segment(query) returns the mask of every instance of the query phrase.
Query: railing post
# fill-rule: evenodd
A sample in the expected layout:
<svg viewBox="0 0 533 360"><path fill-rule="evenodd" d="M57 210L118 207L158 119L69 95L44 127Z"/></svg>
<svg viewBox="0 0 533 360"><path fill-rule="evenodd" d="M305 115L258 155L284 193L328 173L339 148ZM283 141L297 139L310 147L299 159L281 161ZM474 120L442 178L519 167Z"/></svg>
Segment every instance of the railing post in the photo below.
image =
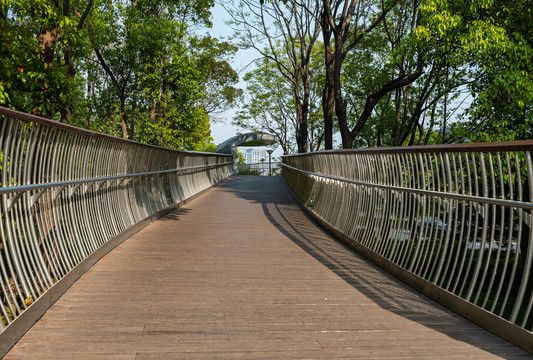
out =
<svg viewBox="0 0 533 360"><path fill-rule="evenodd" d="M266 150L269 156L269 176L273 175L272 174L271 163L271 155L273 151L273 149L268 149Z"/></svg>

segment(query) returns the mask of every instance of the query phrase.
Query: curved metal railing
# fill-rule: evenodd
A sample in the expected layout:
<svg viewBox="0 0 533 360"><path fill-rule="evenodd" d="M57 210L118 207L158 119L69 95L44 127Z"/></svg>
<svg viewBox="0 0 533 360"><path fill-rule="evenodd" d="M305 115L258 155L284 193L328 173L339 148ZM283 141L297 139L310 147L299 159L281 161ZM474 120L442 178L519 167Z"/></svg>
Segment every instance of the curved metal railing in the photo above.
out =
<svg viewBox="0 0 533 360"><path fill-rule="evenodd" d="M0 107L0 195L1 199L0 254L0 331L2 331L38 299L76 266L110 240L141 221L172 205L189 198L232 174L232 155L210 154L170 150L141 144L73 127Z"/></svg>
<svg viewBox="0 0 533 360"><path fill-rule="evenodd" d="M432 297L438 298L450 293L521 328L531 331L533 327L533 278L532 274L533 250L533 171L531 155L533 140L519 142L369 149L313 153L283 157L282 177L305 206L321 221L328 225L354 247L379 258L378 262L384 262L440 288L442 292Z"/></svg>

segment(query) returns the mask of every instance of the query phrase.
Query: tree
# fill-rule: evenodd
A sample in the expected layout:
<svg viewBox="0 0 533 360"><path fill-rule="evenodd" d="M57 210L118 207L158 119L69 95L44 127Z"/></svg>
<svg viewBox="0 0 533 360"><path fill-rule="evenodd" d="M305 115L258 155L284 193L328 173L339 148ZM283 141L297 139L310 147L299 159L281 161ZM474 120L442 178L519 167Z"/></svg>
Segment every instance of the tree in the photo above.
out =
<svg viewBox="0 0 533 360"><path fill-rule="evenodd" d="M73 57L82 55L85 49L84 42L86 35L82 28L86 18L92 9L93 1L72 3L68 0L56 1L38 0L34 1L20 0L3 0L0 7L0 105L12 107L16 109L52 118L59 114L63 122L69 122L71 109L80 97L75 80L76 68ZM72 10L76 13L74 17Z"/></svg>
<svg viewBox="0 0 533 360"><path fill-rule="evenodd" d="M278 142L282 148L284 154L291 154L296 148L295 130L297 125L297 110L291 85L278 71L275 63L265 57L256 61L257 68L245 74L244 79L247 83L247 99L233 121L234 125L253 131L264 131L276 136ZM310 87L308 121L308 134L307 143L311 151L317 151L321 146L323 139L323 128L320 97L321 84L318 77L314 77ZM314 67L322 63L315 58L312 62ZM320 55L318 49L313 54L314 58Z"/></svg>
<svg viewBox="0 0 533 360"><path fill-rule="evenodd" d="M465 115L471 128L470 140L477 141L513 140L532 138L533 124L532 108L533 100L533 50L532 31L529 25L533 17L531 0L508 2L497 0L495 1L479 1L472 4L453 1L427 1L423 7L423 11L428 20L421 34L428 38L438 36L447 44L455 44L459 47L463 61L471 68L475 78L469 85L473 100Z"/></svg>
<svg viewBox="0 0 533 360"><path fill-rule="evenodd" d="M243 79L247 82L248 101L244 103L241 109L236 115L233 121L234 125L253 131L264 131L275 136L279 144L282 148L284 154L289 154L293 152L295 147L294 134L297 120L295 113L294 99L292 96L292 90L285 78L281 76L277 70L275 65L267 58L263 58L257 61L258 67L245 75Z"/></svg>
<svg viewBox="0 0 533 360"><path fill-rule="evenodd" d="M385 82L376 86L372 92L368 93L354 125L350 127L347 115L348 102L344 97L342 72L345 59L360 44L362 40L375 30L398 4L399 0L360 3L356 0L333 1L323 0L323 24L330 37L324 35L326 67L328 69L328 58L331 63L332 71L326 71L326 85L325 94L333 95L335 103L335 111L344 148L351 148L356 137L361 131L372 114L379 101L389 93L409 84L422 75L423 68L422 58L413 58L416 67L413 72L406 68L402 68L399 63L395 64L399 67L399 73Z"/></svg>
<svg viewBox="0 0 533 360"><path fill-rule="evenodd" d="M88 61L86 70L87 82L91 88L92 104L87 113L94 113L99 123L96 128L117 133L134 140L162 146L189 149L205 148L212 140L210 136L209 115L228 107L240 97L242 92L234 86L238 80L237 73L229 66L229 61L236 51L236 47L208 36L201 37L189 31L200 24L209 25L209 11L212 1L190 1L186 7L182 1L162 0L155 2L151 1L125 2L113 7L103 3L87 25L94 53L94 62ZM120 126L116 127L117 119Z"/></svg>
<svg viewBox="0 0 533 360"><path fill-rule="evenodd" d="M216 114L226 110L243 97L243 90L235 87L239 80L239 75L231 66L229 62L232 57L234 57L238 49L236 46L230 44L208 36L201 37L193 36L189 39L188 49L191 51L196 67L201 75L199 78L199 85L202 95L201 100L198 105L203 107L208 114Z"/></svg>
<svg viewBox="0 0 533 360"><path fill-rule="evenodd" d="M244 0L236 7L225 7L232 18L232 23L240 37L241 46L253 48L274 63L280 73L291 85L296 111L296 141L298 152L308 152L308 126L310 85L312 81L313 75L310 71L311 58L314 45L320 33L319 8L314 6L315 2L310 0L302 1L306 6L301 6L295 2L284 3L276 0L266 3L257 3L251 0Z"/></svg>

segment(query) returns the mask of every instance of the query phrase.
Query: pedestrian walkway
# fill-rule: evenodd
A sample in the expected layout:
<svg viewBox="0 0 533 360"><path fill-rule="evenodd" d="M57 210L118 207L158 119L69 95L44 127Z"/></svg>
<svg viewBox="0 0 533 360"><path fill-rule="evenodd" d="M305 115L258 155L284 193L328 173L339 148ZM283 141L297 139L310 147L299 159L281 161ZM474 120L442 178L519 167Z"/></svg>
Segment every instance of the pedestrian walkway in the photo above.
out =
<svg viewBox="0 0 533 360"><path fill-rule="evenodd" d="M527 359L530 355L448 311L386 274L335 240L306 217L278 177L235 176L136 234L102 259L77 282L14 347L5 359L285 359Z"/></svg>

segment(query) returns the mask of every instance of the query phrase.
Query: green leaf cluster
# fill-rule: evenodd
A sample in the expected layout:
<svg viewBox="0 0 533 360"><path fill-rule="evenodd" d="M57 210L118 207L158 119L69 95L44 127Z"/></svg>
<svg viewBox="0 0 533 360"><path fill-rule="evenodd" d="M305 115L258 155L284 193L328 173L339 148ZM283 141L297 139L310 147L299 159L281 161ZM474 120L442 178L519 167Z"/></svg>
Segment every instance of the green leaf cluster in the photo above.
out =
<svg viewBox="0 0 533 360"><path fill-rule="evenodd" d="M215 0L69 0L61 2L50 0L1 0L0 13L0 104L87 128L151 144L190 150L211 148L210 123L213 114L225 110L242 96L242 91L236 88L238 76L229 63L237 50L235 46L212 37L197 35L195 30L211 26L211 10Z"/></svg>

